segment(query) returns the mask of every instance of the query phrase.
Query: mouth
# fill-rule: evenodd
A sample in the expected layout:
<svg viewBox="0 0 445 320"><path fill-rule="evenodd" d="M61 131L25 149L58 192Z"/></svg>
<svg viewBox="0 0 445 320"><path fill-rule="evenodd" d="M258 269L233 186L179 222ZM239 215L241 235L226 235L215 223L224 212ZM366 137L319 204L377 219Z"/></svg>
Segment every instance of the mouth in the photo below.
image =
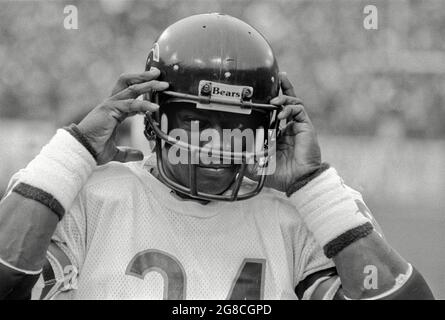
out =
<svg viewBox="0 0 445 320"><path fill-rule="evenodd" d="M198 168L199 172L211 174L215 175L226 174L233 171L234 169L234 167L230 165L198 165Z"/></svg>
<svg viewBox="0 0 445 320"><path fill-rule="evenodd" d="M233 168L233 165L227 165L219 164L217 165L213 164L203 165L205 164L202 164L198 165L198 167L203 168L218 169L222 169Z"/></svg>

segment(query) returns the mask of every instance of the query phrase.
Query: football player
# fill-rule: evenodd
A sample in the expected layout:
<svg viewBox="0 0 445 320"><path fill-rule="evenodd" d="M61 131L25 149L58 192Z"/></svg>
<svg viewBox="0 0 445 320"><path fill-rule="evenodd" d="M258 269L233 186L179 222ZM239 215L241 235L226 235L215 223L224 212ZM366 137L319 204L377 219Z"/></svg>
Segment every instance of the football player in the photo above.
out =
<svg viewBox="0 0 445 320"><path fill-rule="evenodd" d="M276 59L270 45L258 31L236 18L219 14L204 14L185 18L167 28L158 38L148 56L145 73L122 75L108 98L89 113L79 124L60 129L34 160L12 178L6 196L0 204L0 298L8 299L274 299L429 299L434 297L420 273L394 250L381 235L360 194L344 184L335 169L322 162L315 131L306 111L285 74L279 73ZM114 140L116 128L124 119L138 113L145 113L145 134L156 146L152 155L144 160L140 151L117 147ZM221 138L225 129L234 132L250 130L256 134L253 142L235 135L228 142ZM206 139L193 142L193 134L202 135L208 128L210 133ZM241 143L241 149L234 151L235 142Z"/></svg>

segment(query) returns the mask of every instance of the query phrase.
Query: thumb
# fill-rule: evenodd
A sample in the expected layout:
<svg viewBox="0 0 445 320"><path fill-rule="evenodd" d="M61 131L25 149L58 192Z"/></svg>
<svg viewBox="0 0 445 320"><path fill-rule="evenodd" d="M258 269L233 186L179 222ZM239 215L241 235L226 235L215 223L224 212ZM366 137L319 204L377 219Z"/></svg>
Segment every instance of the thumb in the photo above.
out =
<svg viewBox="0 0 445 320"><path fill-rule="evenodd" d="M116 152L112 160L113 161L123 162L138 161L143 160L144 156L144 154L139 150L127 147L116 147Z"/></svg>
<svg viewBox="0 0 445 320"><path fill-rule="evenodd" d="M296 95L293 86L287 76L287 73L285 72L280 72L279 74L279 78L281 82L281 87L283 94L289 96L296 97Z"/></svg>

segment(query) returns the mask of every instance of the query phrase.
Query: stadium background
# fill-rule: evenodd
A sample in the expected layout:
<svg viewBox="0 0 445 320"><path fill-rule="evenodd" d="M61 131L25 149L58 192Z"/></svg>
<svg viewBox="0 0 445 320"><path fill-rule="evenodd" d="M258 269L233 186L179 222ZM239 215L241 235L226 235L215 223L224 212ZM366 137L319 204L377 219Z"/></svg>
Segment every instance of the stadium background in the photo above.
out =
<svg viewBox="0 0 445 320"><path fill-rule="evenodd" d="M303 99L319 133L324 159L336 167L349 185L361 191L392 245L424 274L437 297L445 300L445 165L445 2L439 0L417 1L321 1L198 1L84 0L80 1L0 1L0 196L11 175L33 158L58 127L76 121L107 96L119 74L126 72L137 72L143 69L146 56L157 34L170 23L192 14L215 11L234 15L249 22L267 37L275 50L281 70L286 70L297 91ZM140 146L147 152L147 145L142 139L140 117L121 129L121 143ZM69 4L77 5L79 13L79 30L63 29L63 7ZM363 25L363 7L368 4L376 5L379 13L378 30L364 30Z"/></svg>

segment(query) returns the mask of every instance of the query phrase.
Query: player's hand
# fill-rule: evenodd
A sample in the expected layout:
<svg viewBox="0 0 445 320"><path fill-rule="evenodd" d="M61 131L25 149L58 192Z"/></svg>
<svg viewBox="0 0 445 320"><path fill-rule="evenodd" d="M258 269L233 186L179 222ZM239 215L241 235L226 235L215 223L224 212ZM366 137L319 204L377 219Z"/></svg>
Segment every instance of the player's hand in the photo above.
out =
<svg viewBox="0 0 445 320"><path fill-rule="evenodd" d="M284 192L302 177L318 169L321 163L321 153L316 134L313 126L306 112L301 99L297 98L294 92L292 85L284 73L280 73L282 95L275 98L270 101L271 104L283 106L283 110L277 115L279 120L287 119L286 127L281 129L281 134L277 137L276 146L276 153L271 156L276 158L270 161L275 161L275 169L274 173L266 177L265 186Z"/></svg>
<svg viewBox="0 0 445 320"><path fill-rule="evenodd" d="M120 77L112 91L111 96L96 107L79 123L78 127L98 154L97 161L99 165L104 164L110 161L118 161L122 162L143 160L143 154L141 151L124 147L117 147L115 142L116 130L117 126L126 118L139 113L153 112L158 110L159 106L148 101L136 99L141 95L153 91L162 91L168 88L168 83L154 80L160 76L160 71L154 67L151 70L137 74L124 74Z"/></svg>

